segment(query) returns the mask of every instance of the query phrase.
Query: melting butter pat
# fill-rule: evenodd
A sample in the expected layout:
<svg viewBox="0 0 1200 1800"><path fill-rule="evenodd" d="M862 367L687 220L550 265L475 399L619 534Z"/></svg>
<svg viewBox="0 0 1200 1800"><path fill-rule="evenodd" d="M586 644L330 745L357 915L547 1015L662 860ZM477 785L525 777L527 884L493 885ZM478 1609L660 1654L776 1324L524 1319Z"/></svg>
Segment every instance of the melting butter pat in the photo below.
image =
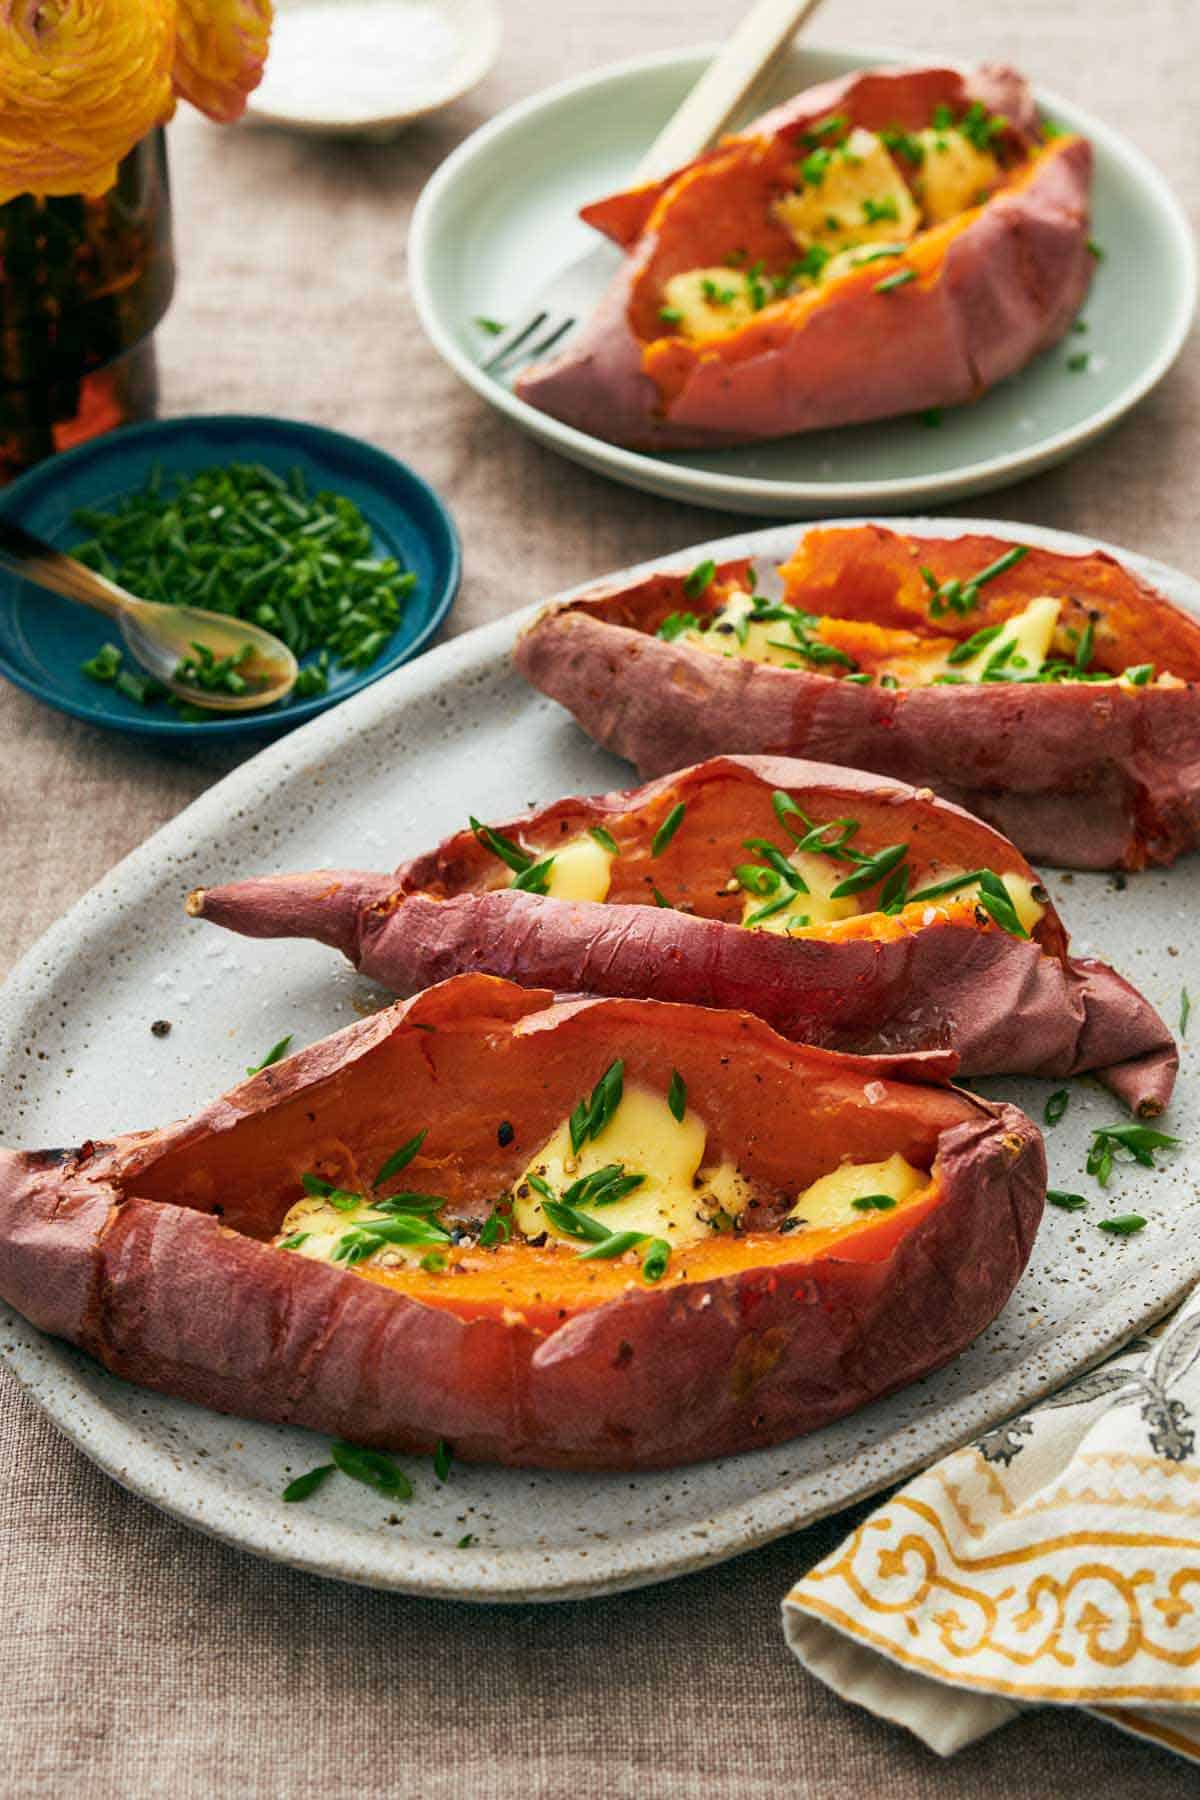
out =
<svg viewBox="0 0 1200 1800"><path fill-rule="evenodd" d="M1045 915L1046 906L1035 898L1036 883L1029 878L1015 873L1007 873L999 877L1007 891L1022 927L1030 934ZM940 904L947 905L977 898L979 891L978 882L968 882L960 888L939 896L927 903L932 906ZM927 885L931 886L953 878L958 871L945 868L929 878Z"/></svg>
<svg viewBox="0 0 1200 1800"><path fill-rule="evenodd" d="M841 147L812 154L796 166L797 191L776 202L774 214L802 251L816 244L830 251L877 242L906 242L918 231L920 214L902 174L880 138L876 134L857 127Z"/></svg>
<svg viewBox="0 0 1200 1800"><path fill-rule="evenodd" d="M602 1133L572 1153L568 1121L564 1121L530 1163L514 1190L513 1212L517 1227L528 1237L546 1232L583 1250L587 1244L558 1231L544 1213L541 1196L527 1181L531 1173L543 1179L559 1199L573 1183L609 1165L621 1165L627 1175L644 1174L641 1184L612 1205L579 1204L579 1209L614 1232L634 1231L661 1238L678 1247L709 1237L714 1217L720 1210L734 1217L750 1198L748 1186L731 1164L723 1164L710 1172L701 1173L707 1135L705 1125L690 1106L679 1122L663 1098L645 1088L630 1085Z"/></svg>
<svg viewBox="0 0 1200 1800"><path fill-rule="evenodd" d="M857 1208L853 1202L875 1195L886 1196L901 1205L929 1184L929 1176L896 1153L884 1161L868 1163L845 1163L831 1173L819 1178L801 1193L787 1216L815 1229L833 1229L871 1218L875 1214L869 1209Z"/></svg>
<svg viewBox="0 0 1200 1800"><path fill-rule="evenodd" d="M1061 611L1062 601L1048 597L1039 597L1029 602L1025 609L1007 620L998 635L973 657L950 671L970 682L981 682L990 664L1008 674L1025 676L1037 674L1048 656ZM996 661L1010 644L1011 648L1001 663Z"/></svg>
<svg viewBox="0 0 1200 1800"><path fill-rule="evenodd" d="M796 851L788 860L806 887L808 892L797 892L786 906L751 925L754 915L780 897L777 889L775 896L748 895L744 903L742 923L752 929L788 935L807 926L827 924L858 915L858 902L852 895L833 900L832 892L853 870L850 865L838 862L819 853Z"/></svg>
<svg viewBox="0 0 1200 1800"><path fill-rule="evenodd" d="M587 835L569 841L554 852L546 890L548 896L557 899L604 902L609 892L613 854Z"/></svg>
<svg viewBox="0 0 1200 1800"><path fill-rule="evenodd" d="M757 623L751 622L753 603L751 594L735 590L712 616L712 621L707 629L682 633L679 641L710 654L784 666L808 667L792 637L787 621L778 619ZM815 628L812 635L820 635Z"/></svg>
<svg viewBox="0 0 1200 1800"><path fill-rule="evenodd" d="M306 1195L287 1212L275 1240L277 1246L290 1237L299 1235L302 1239L289 1253L329 1263L337 1246L347 1233L369 1227L373 1219L380 1219L364 1195L360 1206L345 1210L334 1208L326 1198ZM417 1266L432 1246L426 1245L416 1247L389 1243L365 1258L359 1259L355 1266L365 1263L389 1268Z"/></svg>
<svg viewBox="0 0 1200 1800"><path fill-rule="evenodd" d="M691 338L717 335L738 329L752 318L756 310L752 289L744 274L726 267L716 266L688 271L671 278L662 289L667 320L678 334Z"/></svg>
<svg viewBox="0 0 1200 1800"><path fill-rule="evenodd" d="M979 149L960 131L951 129L928 129L916 134L924 154L915 185L926 218L932 223L943 222L981 203L1000 178L1000 166L991 152Z"/></svg>

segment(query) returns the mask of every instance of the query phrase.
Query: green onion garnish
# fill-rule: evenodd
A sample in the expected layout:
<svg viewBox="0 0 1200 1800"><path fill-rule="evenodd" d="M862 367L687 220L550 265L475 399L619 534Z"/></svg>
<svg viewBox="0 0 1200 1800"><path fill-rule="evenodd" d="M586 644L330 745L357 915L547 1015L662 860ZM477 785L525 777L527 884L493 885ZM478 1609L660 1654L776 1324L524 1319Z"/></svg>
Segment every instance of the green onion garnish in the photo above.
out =
<svg viewBox="0 0 1200 1800"><path fill-rule="evenodd" d="M1070 1091L1064 1088L1056 1091L1047 1099L1044 1110L1044 1120L1046 1124L1052 1126L1058 1124L1068 1110L1070 1099Z"/></svg>
<svg viewBox="0 0 1200 1800"><path fill-rule="evenodd" d="M1143 1229L1147 1222L1143 1216L1135 1214L1126 1214L1099 1221L1099 1229L1113 1235L1126 1236L1135 1234Z"/></svg>
<svg viewBox="0 0 1200 1800"><path fill-rule="evenodd" d="M716 574L716 565L712 559L706 559L695 566L683 580L683 591L689 599L698 599L703 595L711 584Z"/></svg>
<svg viewBox="0 0 1200 1800"><path fill-rule="evenodd" d="M418 1153L426 1137L428 1128L423 1128L392 1153L381 1166L376 1175L372 1185L376 1189L391 1179L408 1165Z"/></svg>
<svg viewBox="0 0 1200 1800"><path fill-rule="evenodd" d="M247 1067L246 1072L247 1076L252 1076L273 1065L283 1058L286 1054L294 1035L290 1033L275 1043L259 1063Z"/></svg>
<svg viewBox="0 0 1200 1800"><path fill-rule="evenodd" d="M283 1491L282 1498L285 1503L294 1503L306 1500L321 1487L330 1474L335 1473L335 1464L329 1463L314 1468L293 1480Z"/></svg>
<svg viewBox="0 0 1200 1800"><path fill-rule="evenodd" d="M412 1484L388 1456L376 1451L342 1442L331 1445L331 1455L336 1466L341 1472L391 1498L410 1500L413 1494Z"/></svg>
<svg viewBox="0 0 1200 1800"><path fill-rule="evenodd" d="M678 802L668 813L656 831L651 841L650 854L652 858L658 856L665 850L680 827L686 812L685 802Z"/></svg>
<svg viewBox="0 0 1200 1800"><path fill-rule="evenodd" d="M667 1097L669 1110L678 1123L682 1123L687 1110L687 1086L678 1070L673 1070Z"/></svg>
<svg viewBox="0 0 1200 1800"><path fill-rule="evenodd" d="M589 834L595 842L612 855L619 855L619 847L615 838L606 828L597 826L588 828Z"/></svg>
<svg viewBox="0 0 1200 1800"><path fill-rule="evenodd" d="M1063 1210L1072 1211L1077 1211L1086 1207L1088 1203L1086 1197L1074 1193L1053 1189L1048 1189L1046 1195L1047 1202Z"/></svg>

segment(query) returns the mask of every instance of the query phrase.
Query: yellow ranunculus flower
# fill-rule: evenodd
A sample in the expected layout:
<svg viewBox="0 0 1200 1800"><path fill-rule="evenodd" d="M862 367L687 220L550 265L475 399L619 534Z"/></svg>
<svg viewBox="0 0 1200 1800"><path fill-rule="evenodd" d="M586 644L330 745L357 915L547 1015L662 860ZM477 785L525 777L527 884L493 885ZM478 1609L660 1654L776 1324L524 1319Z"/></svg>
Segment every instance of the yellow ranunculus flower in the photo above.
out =
<svg viewBox="0 0 1200 1800"><path fill-rule="evenodd" d="M178 32L173 76L177 92L214 119L229 123L242 115L248 94L260 83L266 57L272 20L272 0L178 0Z"/></svg>
<svg viewBox="0 0 1200 1800"><path fill-rule="evenodd" d="M170 75L175 46L176 0L11 0L0 16L0 204L24 192L50 195L103 193L115 180L117 163L149 129L170 117L174 107Z"/></svg>

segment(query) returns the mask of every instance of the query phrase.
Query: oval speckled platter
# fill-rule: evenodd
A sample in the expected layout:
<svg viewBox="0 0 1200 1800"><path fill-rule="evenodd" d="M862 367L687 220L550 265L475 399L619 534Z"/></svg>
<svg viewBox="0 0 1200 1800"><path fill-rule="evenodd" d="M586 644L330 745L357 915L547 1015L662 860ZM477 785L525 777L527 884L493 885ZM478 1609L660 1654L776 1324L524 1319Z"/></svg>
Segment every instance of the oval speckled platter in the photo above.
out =
<svg viewBox="0 0 1200 1800"><path fill-rule="evenodd" d="M401 1508L348 1481L331 1482L302 1507L279 1500L288 1479L324 1459L325 1442L305 1432L232 1420L128 1386L0 1308L0 1347L27 1390L77 1445L125 1486L197 1528L277 1561L373 1587L483 1601L569 1598L610 1592L681 1574L777 1537L893 1482L1024 1405L1157 1317L1200 1275L1200 1118L1195 1049L1185 1045L1179 1092L1166 1122L1184 1141L1154 1175L1124 1164L1104 1193L1082 1171L1089 1130L1119 1117L1115 1102L1089 1083L1077 1083L1068 1117L1048 1135L1053 1183L1093 1194L1086 1214L1048 1213L1028 1271L1001 1318L950 1368L822 1432L772 1450L664 1473L599 1477L457 1466L442 1486L426 1463L410 1459L416 1497ZM628 767L597 751L559 709L526 688L509 667L517 617L452 641L267 749L223 781L122 863L38 943L0 992L0 1142L28 1147L76 1142L90 1133L163 1123L231 1084L286 1031L307 1043L383 999L319 946L236 940L183 917L182 898L192 885L259 871L333 864L387 867L444 835L471 811L486 817L576 792L629 784ZM1080 951L1108 956L1175 1021L1185 981L1200 1000L1194 921L1196 861L1132 879L1060 874L1050 882ZM751 554L764 572L795 544L794 525L731 538L690 555ZM1128 561L1198 613L1200 584L1133 556ZM986 1084L1040 1114L1049 1083L1009 1081ZM1108 1237L1094 1221L1137 1208L1150 1222L1138 1237ZM913 525L940 534L1005 528L956 520ZM1029 528L1027 538L1072 551L1080 540ZM165 1038L149 1030L162 1017L173 1025Z"/></svg>

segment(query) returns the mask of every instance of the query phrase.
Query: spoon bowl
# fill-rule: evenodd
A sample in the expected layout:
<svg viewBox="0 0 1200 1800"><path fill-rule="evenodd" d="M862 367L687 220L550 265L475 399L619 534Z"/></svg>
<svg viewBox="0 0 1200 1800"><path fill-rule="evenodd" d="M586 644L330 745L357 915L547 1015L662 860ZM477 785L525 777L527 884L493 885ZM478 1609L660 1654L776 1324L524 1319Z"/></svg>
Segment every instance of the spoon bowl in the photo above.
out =
<svg viewBox="0 0 1200 1800"><path fill-rule="evenodd" d="M140 601L124 607L119 616L120 632L129 651L144 669L182 700L213 711L236 712L269 707L288 697L300 673L295 656L280 640L259 626L205 609ZM236 676L245 683L244 691L234 692L225 687L206 686L181 671L197 668L201 646L215 662L236 661Z"/></svg>
<svg viewBox="0 0 1200 1800"><path fill-rule="evenodd" d="M142 600L11 520L0 517L0 565L43 588L116 619L129 652L151 676L179 698L210 711L237 712L262 709L282 701L292 690L300 673L295 656L282 641L264 629L242 619L204 609Z"/></svg>

